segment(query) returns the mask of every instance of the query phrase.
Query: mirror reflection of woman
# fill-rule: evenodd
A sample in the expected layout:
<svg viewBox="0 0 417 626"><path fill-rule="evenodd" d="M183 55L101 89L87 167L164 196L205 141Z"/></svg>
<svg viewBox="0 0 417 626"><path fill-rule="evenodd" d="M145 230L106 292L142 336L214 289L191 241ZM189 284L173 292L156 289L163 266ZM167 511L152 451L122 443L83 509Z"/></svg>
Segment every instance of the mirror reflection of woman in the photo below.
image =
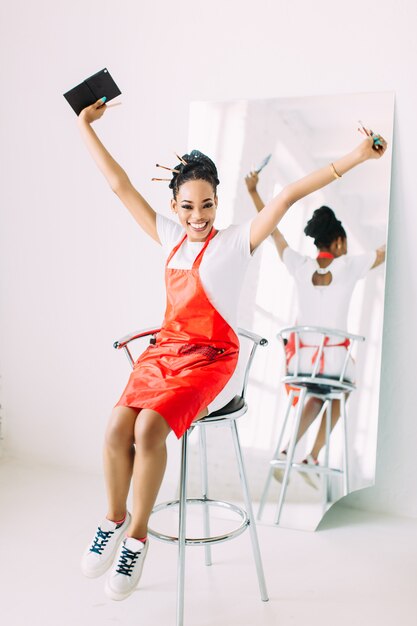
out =
<svg viewBox="0 0 417 626"><path fill-rule="evenodd" d="M215 165L208 157L197 151L182 156L170 170L168 182L173 194L170 207L178 219L178 223L156 213L134 186L126 173L105 148L90 125L103 116L107 108L103 98L81 112L78 121L81 137L112 190L119 198L145 233L162 247L167 258L166 271L167 307L164 320L155 345L149 346L136 362L124 392L112 412L107 427L104 446L104 468L108 509L82 559L82 571L89 577L100 576L109 569L105 590L110 599L121 600L129 596L138 584L148 547L147 531L149 518L161 484L166 465L166 438L172 430L180 438L193 421L206 415L221 401L220 408L237 394L233 379L238 357L239 343L236 334L237 303L246 268L253 252L273 231L284 215L296 201L334 181L336 171L341 175L368 159L379 157L386 150L384 145L376 152L371 139L364 140L349 154L287 186L249 222L217 231L213 226L218 205L217 186L219 182ZM133 514L127 511L126 502L132 480ZM143 294L144 307L152 294Z"/></svg>
<svg viewBox="0 0 417 626"><path fill-rule="evenodd" d="M344 227L331 208L323 206L316 210L304 229L306 235L312 237L317 248L317 255L315 259L301 254L290 247L281 231L277 227L271 235L280 258L295 281L297 298L297 313L296 324L302 326L316 326L347 331L347 315L353 290L358 280L366 276L368 271L381 265L385 259L385 247L359 255L349 256L346 233ZM345 359L348 343L335 336L327 338L320 374L331 376L339 376ZM320 398L310 397L305 404L302 414L297 438L298 442L319 414L324 402ZM314 442L311 449L302 463L307 464L318 465L319 454L325 444L326 432L325 420L322 420ZM308 334L300 354L303 371L311 370L317 348L313 334ZM262 211L265 206L257 190L259 175L252 171L245 179L248 191L258 212ZM286 346L287 367L290 371L295 352L294 337L291 336ZM331 431L340 417L340 401L336 400L332 404ZM301 472L304 481L316 488L315 476L307 472ZM353 381L354 375L353 360L350 361L346 376ZM277 467L274 471L274 477L281 482L284 471ZM287 449L280 450L280 459L285 461ZM317 345L321 341L317 336Z"/></svg>

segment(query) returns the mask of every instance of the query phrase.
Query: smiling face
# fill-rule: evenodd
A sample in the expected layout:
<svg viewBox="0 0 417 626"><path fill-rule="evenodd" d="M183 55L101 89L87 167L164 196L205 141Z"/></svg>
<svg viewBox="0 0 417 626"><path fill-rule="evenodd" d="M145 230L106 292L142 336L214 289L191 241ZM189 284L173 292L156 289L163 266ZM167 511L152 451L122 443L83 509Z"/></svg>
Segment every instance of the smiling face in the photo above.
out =
<svg viewBox="0 0 417 626"><path fill-rule="evenodd" d="M180 222L187 234L189 241L196 242L202 242L206 240L211 230L215 219L218 200L211 183L201 179L197 180L190 180L182 184L178 190L177 197L170 202L173 210L178 216Z"/></svg>

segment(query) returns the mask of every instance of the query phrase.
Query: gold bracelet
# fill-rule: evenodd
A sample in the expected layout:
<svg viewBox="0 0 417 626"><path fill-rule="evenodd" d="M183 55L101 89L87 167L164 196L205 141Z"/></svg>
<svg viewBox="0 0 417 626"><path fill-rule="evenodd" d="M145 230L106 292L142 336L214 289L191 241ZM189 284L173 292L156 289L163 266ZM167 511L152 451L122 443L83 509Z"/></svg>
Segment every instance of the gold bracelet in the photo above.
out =
<svg viewBox="0 0 417 626"><path fill-rule="evenodd" d="M332 172L333 174L336 179L340 179L342 176L337 172L333 163L330 163L330 168L331 166Z"/></svg>

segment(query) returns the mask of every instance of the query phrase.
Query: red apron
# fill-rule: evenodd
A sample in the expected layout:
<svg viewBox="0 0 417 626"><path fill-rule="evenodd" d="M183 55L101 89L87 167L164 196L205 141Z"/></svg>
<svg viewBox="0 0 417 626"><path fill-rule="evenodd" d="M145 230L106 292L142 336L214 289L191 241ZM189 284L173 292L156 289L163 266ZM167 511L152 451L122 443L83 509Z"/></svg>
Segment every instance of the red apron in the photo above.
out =
<svg viewBox="0 0 417 626"><path fill-rule="evenodd" d="M199 269L205 250L216 232L213 228L202 249L189 270L168 268L169 262L186 239L187 234L172 251L167 259L165 272L167 303L164 321L161 330L157 335L155 344L149 346L136 362L126 387L116 406L153 409L163 416L178 438L182 436L200 412L214 400L229 380L237 365L239 350L238 336L212 305L205 292L200 279Z"/></svg>
<svg viewBox="0 0 417 626"><path fill-rule="evenodd" d="M324 340L323 349L320 360L320 366L318 374L323 374L324 370L325 362L324 347L343 347L348 348L350 344L350 340L347 338L342 342L334 344L330 344L330 339L327 335ZM295 337L295 333L291 333L285 347L287 370L291 360L296 353ZM313 367L317 359L319 352L319 346L315 345L304 344L299 338L299 349L307 347L315 347L316 350L311 359ZM291 390L298 390L289 384L285 384L287 393L289 394ZM293 400L293 407L298 403L298 396L295 396Z"/></svg>

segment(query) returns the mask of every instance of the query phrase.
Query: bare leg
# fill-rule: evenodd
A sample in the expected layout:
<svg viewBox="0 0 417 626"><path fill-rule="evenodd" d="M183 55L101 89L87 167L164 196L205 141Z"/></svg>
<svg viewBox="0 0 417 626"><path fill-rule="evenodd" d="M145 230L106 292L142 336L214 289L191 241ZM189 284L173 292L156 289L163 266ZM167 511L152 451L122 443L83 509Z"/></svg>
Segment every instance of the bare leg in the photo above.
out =
<svg viewBox="0 0 417 626"><path fill-rule="evenodd" d="M166 448L166 439L171 430L165 419L155 411L143 408L136 421L135 428L135 445L136 449L133 470L133 508L131 525L128 530L128 535L139 539L147 535L148 523L165 471L167 455Z"/></svg>
<svg viewBox="0 0 417 626"><path fill-rule="evenodd" d="M122 519L126 513L126 502L133 474L133 513L131 525L128 532L130 536L141 538L146 536L148 521L162 481L166 465L166 438L171 430L164 418L156 412L148 409L135 409L120 406L113 409L106 432L104 450L104 467L108 506L107 518L116 521ZM205 408L195 419L200 419L208 414Z"/></svg>
<svg viewBox="0 0 417 626"><path fill-rule="evenodd" d="M114 521L122 520L126 513L126 503L132 475L134 455L134 429L137 416L140 410L119 406L113 409L107 427L103 454L105 479L108 504L107 518Z"/></svg>
<svg viewBox="0 0 417 626"><path fill-rule="evenodd" d="M310 397L305 404L303 410L300 422L299 430L298 430L296 442L298 442L310 426L314 421L320 412L323 405L323 401L318 398Z"/></svg>
<svg viewBox="0 0 417 626"><path fill-rule="evenodd" d="M326 419L324 418L321 423L311 454L314 459L317 459L319 454L321 450L325 444L326 434ZM340 400L333 400L332 405L331 422L330 427L330 431L332 431L338 420L340 416Z"/></svg>
<svg viewBox="0 0 417 626"><path fill-rule="evenodd" d="M155 503L165 471L167 458L166 445L166 439L171 430L165 419L155 411L143 409L137 419L135 427L135 444L136 450L133 471L133 509L131 525L128 530L128 535L139 539L147 536L148 521ZM208 414L206 408L196 417L196 421Z"/></svg>

